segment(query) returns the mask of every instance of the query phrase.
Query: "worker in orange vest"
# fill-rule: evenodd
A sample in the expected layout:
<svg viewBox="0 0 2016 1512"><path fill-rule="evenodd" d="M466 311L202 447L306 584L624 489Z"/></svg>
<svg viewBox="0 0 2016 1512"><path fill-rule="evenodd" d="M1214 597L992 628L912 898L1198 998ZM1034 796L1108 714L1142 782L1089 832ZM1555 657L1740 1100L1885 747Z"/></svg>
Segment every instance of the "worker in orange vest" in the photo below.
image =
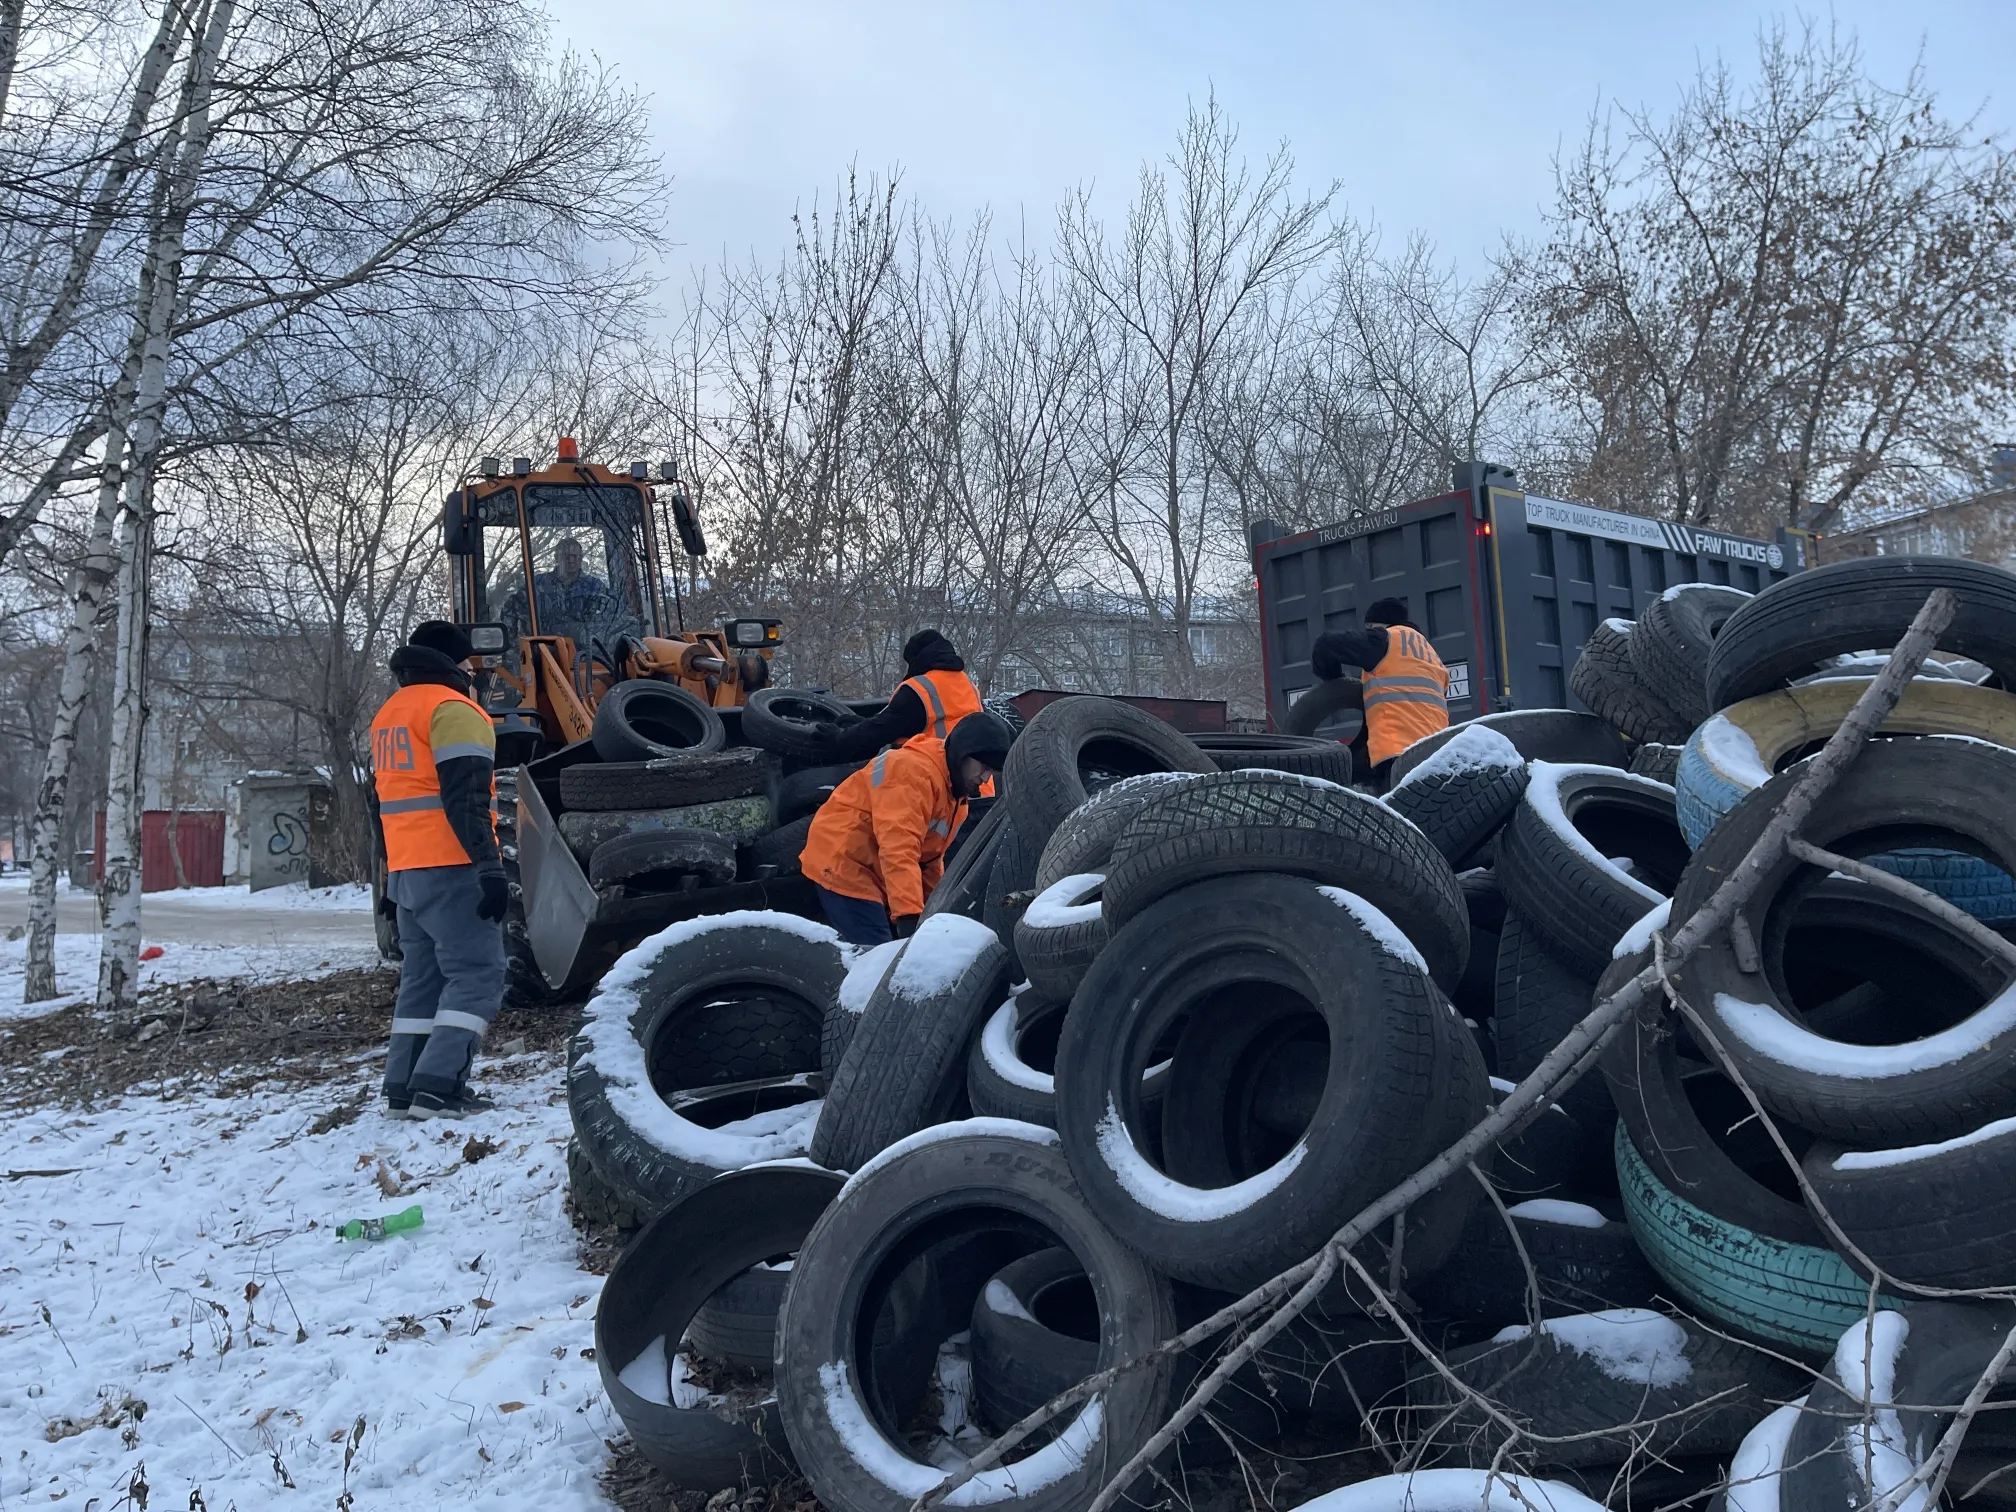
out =
<svg viewBox="0 0 2016 1512"><path fill-rule="evenodd" d="M1373 787L1382 793L1388 785L1391 761L1411 743L1448 726L1447 670L1425 635L1408 620L1405 601L1386 597L1367 606L1363 629L1332 631L1318 637L1311 648L1310 663L1317 676L1328 681L1341 677L1346 667L1362 668L1367 758L1372 766Z"/></svg>
<svg viewBox="0 0 2016 1512"><path fill-rule="evenodd" d="M943 858L966 815L967 803L1000 771L1013 736L1000 718L983 711L964 716L942 742L926 734L880 753L867 766L845 778L815 814L800 860L801 874L816 885L824 912L843 940L868 947L911 933L943 871Z"/></svg>
<svg viewBox="0 0 2016 1512"><path fill-rule="evenodd" d="M468 1088L468 1074L483 1033L501 1008L506 966L502 929L509 893L494 835L494 733L491 719L472 696L471 645L462 629L441 620L419 624L389 663L401 686L378 711L371 730L374 808L388 873L387 899L395 911L403 959L383 1087L391 1115L419 1119L484 1112L492 1104Z"/></svg>
<svg viewBox="0 0 2016 1512"><path fill-rule="evenodd" d="M830 726L820 759L834 763L865 760L883 748L921 739L944 741L963 719L982 711L982 699L954 645L939 630L926 628L909 637L902 650L906 674L882 712L853 726Z"/></svg>

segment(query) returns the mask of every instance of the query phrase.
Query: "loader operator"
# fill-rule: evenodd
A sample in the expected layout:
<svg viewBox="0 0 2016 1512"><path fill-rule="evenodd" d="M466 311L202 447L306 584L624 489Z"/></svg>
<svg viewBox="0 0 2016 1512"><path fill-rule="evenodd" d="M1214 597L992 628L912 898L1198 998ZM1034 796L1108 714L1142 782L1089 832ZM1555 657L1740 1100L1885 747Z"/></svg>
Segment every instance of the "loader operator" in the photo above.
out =
<svg viewBox="0 0 2016 1512"><path fill-rule="evenodd" d="M388 873L387 900L394 910L403 958L383 1087L391 1115L420 1119L485 1111L491 1103L468 1089L468 1075L483 1033L501 1008L506 964L502 933L508 890L495 839L493 767L496 741L490 718L471 696L473 682L464 664L473 652L465 632L446 621L422 622L389 661L401 687L381 707L371 727L375 809Z"/></svg>
<svg viewBox="0 0 2016 1512"><path fill-rule="evenodd" d="M1405 602L1387 597L1367 607L1363 629L1328 632L1318 637L1311 648L1311 668L1320 679L1337 680L1348 665L1363 669L1364 709L1367 757L1372 766L1374 789L1384 792L1389 782L1391 761L1410 744L1449 725L1446 695L1449 674L1424 634L1408 620Z"/></svg>
<svg viewBox="0 0 2016 1512"><path fill-rule="evenodd" d="M966 814L966 805L1001 768L1013 736L1004 722L983 710L963 717L943 741L922 734L875 757L871 763L847 777L815 814L800 861L801 873L816 885L825 914L844 941L869 947L912 932L943 869L943 857Z"/></svg>
<svg viewBox="0 0 2016 1512"><path fill-rule="evenodd" d="M982 711L981 697L955 647L939 630L926 628L911 636L902 649L906 675L881 713L843 730L835 726L825 740L821 759L834 763L865 760L885 747L924 739L944 741L963 720Z"/></svg>

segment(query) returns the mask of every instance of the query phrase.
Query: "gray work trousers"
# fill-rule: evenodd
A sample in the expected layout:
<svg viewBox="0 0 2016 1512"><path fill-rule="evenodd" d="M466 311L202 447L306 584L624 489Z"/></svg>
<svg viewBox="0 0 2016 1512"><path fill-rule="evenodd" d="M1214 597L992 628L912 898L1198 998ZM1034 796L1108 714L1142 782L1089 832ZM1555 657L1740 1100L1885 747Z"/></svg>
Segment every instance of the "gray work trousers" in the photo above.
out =
<svg viewBox="0 0 2016 1512"><path fill-rule="evenodd" d="M383 1085L389 1098L400 1103L419 1091L447 1098L463 1087L482 1035L502 1007L506 965L501 924L479 918L480 888L475 867L465 864L391 872L387 892L397 907L397 924L403 959Z"/></svg>

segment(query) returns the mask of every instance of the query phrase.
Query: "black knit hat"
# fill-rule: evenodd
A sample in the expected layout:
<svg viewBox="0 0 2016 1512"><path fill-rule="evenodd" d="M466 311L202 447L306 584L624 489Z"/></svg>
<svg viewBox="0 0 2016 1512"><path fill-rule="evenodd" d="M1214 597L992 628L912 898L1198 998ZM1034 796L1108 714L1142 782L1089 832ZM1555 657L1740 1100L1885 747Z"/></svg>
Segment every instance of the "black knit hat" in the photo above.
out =
<svg viewBox="0 0 2016 1512"><path fill-rule="evenodd" d="M1004 763L1014 736L1006 723L993 713L979 712L962 717L945 739L947 768L956 774L965 758L976 757L997 773Z"/></svg>
<svg viewBox="0 0 2016 1512"><path fill-rule="evenodd" d="M965 664L952 643L936 628L926 628L915 633L904 644L902 651L907 676L914 677L929 671L964 671Z"/></svg>
<svg viewBox="0 0 2016 1512"><path fill-rule="evenodd" d="M1395 598L1384 598L1373 602L1367 607L1364 618L1366 624L1411 626L1405 601Z"/></svg>
<svg viewBox="0 0 2016 1512"><path fill-rule="evenodd" d="M454 662L461 662L472 656L473 648L465 631L452 623L440 620L428 620L417 625L407 637L407 645L436 651Z"/></svg>

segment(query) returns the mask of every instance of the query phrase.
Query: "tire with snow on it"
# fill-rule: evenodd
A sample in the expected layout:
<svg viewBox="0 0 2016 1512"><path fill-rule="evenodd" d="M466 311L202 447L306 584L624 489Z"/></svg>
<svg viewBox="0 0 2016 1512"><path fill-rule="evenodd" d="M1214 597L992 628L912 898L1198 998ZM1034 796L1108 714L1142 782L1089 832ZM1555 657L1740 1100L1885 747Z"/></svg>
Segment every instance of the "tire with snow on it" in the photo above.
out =
<svg viewBox="0 0 2016 1512"><path fill-rule="evenodd" d="M1695 1325L1636 1307L1550 1318L1537 1329L1523 1323L1504 1328L1491 1341L1452 1350L1446 1366L1463 1384L1488 1397L1532 1439L1514 1446L1505 1459L1541 1467L1572 1469L1622 1464L1635 1456L1727 1455L1775 1400L1796 1389L1802 1374L1796 1367ZM1409 1382L1409 1406L1427 1454L1490 1467L1506 1446L1507 1429L1461 1398L1444 1376L1418 1366Z"/></svg>
<svg viewBox="0 0 2016 1512"><path fill-rule="evenodd" d="M758 795L676 808L639 810L571 811L561 814L555 822L560 834L585 867L600 846L621 836L676 830L702 830L721 835L736 844L753 841L773 829L771 805L767 797Z"/></svg>
<svg viewBox="0 0 2016 1512"><path fill-rule="evenodd" d="M1104 874L1120 836L1143 808L1175 787L1194 780L1198 773L1148 773L1116 782L1090 797L1061 822L1043 847L1033 885L1044 889L1066 876L1096 872Z"/></svg>
<svg viewBox="0 0 2016 1512"><path fill-rule="evenodd" d="M1591 980L1607 967L1613 948L1631 925L1671 894L1688 862L1688 850L1673 815L1673 791L1662 784L1604 767L1557 765L1536 761L1525 796L1501 840L1496 872L1509 904L1525 917L1564 963Z"/></svg>
<svg viewBox="0 0 2016 1512"><path fill-rule="evenodd" d="M1056 1121L1054 1072L1056 1045L1070 1003L1046 998L1034 987L1002 1003L989 1017L969 1053L967 1075L968 1097L977 1116L1008 1118L1054 1129Z"/></svg>
<svg viewBox="0 0 2016 1512"><path fill-rule="evenodd" d="M1534 761L1626 767L1630 754L1630 743L1613 727L1596 715L1567 709L1533 709L1493 713L1454 725L1413 742L1394 759L1389 782L1397 786L1416 768L1466 731L1486 728L1508 739L1523 759Z"/></svg>
<svg viewBox="0 0 2016 1512"><path fill-rule="evenodd" d="M1741 590L1721 585L1694 583L1671 587L1645 609L1633 626L1629 646L1632 663L1643 686L1653 690L1680 715L1686 730L1696 726L1722 704L1709 696L1708 670L1714 646L1728 621L1753 597Z"/></svg>
<svg viewBox="0 0 2016 1512"><path fill-rule="evenodd" d="M1627 770L1636 775L1644 776L1671 786L1676 784L1680 762L1684 749L1683 744L1641 744L1634 749Z"/></svg>
<svg viewBox="0 0 2016 1512"><path fill-rule="evenodd" d="M1060 824L1090 796L1089 782L1166 771L1214 773L1217 766L1185 736L1172 727L1131 706L1111 699L1076 695L1049 704L1032 719L1010 749L1001 777L1002 791L1026 840L1040 851Z"/></svg>
<svg viewBox="0 0 2016 1512"><path fill-rule="evenodd" d="M743 736L750 744L794 760L818 760L826 751L826 737L819 727L823 723L846 727L860 722L860 717L847 704L827 694L805 690L771 687L752 693L742 708Z"/></svg>
<svg viewBox="0 0 2016 1512"><path fill-rule="evenodd" d="M1651 1304L1659 1284L1626 1223L1583 1203L1558 1197L1513 1202L1502 1216L1494 1204L1480 1204L1472 1214L1461 1243L1448 1261L1415 1289L1429 1311L1498 1327L1529 1319L1528 1262L1531 1266L1544 1318ZM1518 1246L1505 1225L1508 1216L1517 1232Z"/></svg>
<svg viewBox="0 0 2016 1512"><path fill-rule="evenodd" d="M1786 578L1755 596L1732 614L1715 641L1706 672L1711 709L1766 692L1838 654L1894 646L1935 588L1954 589L1960 605L1952 624L1939 635L1939 647L1990 666L2007 684L2016 683L2016 573L1985 563L1940 556L1887 556L1830 563Z"/></svg>
<svg viewBox="0 0 2016 1512"><path fill-rule="evenodd" d="M821 1069L830 1083L851 1041L861 1015L907 945L907 939L893 939L884 943L856 953L848 960L845 973L822 1018Z"/></svg>
<svg viewBox="0 0 2016 1512"><path fill-rule="evenodd" d="M768 1374L774 1362L777 1318L790 1277L788 1264L778 1265L765 1261L739 1274L711 1295L695 1315L685 1337L706 1359Z"/></svg>
<svg viewBox="0 0 2016 1512"><path fill-rule="evenodd" d="M787 823L812 814L826 801L837 786L866 763L854 762L818 766L801 770L783 778L777 787L776 810L779 823Z"/></svg>
<svg viewBox="0 0 2016 1512"><path fill-rule="evenodd" d="M1438 1468L1376 1477L1343 1486L1301 1504L1294 1512L1602 1512L1602 1504L1565 1484L1497 1471L1489 1473L1466 1469Z"/></svg>
<svg viewBox="0 0 2016 1512"><path fill-rule="evenodd" d="M589 859L589 881L598 887L622 884L639 891L671 891L687 886L710 888L732 884L736 875L736 846L726 837L709 831L672 829L619 836L598 846Z"/></svg>
<svg viewBox="0 0 2016 1512"><path fill-rule="evenodd" d="M966 1054L988 1015L1007 994L1007 952L990 929L955 915L939 915L922 922L871 997L833 1074L811 1147L812 1159L832 1169L854 1170L903 1137L952 1117L964 1095Z"/></svg>
<svg viewBox="0 0 2016 1512"><path fill-rule="evenodd" d="M1526 761L1506 738L1483 726L1472 726L1441 747L1433 756L1418 764L1381 801L1419 828L1452 866L1459 866L1500 829L1516 810L1527 785Z"/></svg>
<svg viewBox="0 0 2016 1512"><path fill-rule="evenodd" d="M956 838L943 874L925 901L924 918L946 913L978 921L985 903L986 891L999 844L1004 837L1008 819L1006 806L997 800L979 820L968 819Z"/></svg>
<svg viewBox="0 0 2016 1512"><path fill-rule="evenodd" d="M634 810L690 806L765 793L776 779L776 761L767 753L747 747L708 751L684 751L650 761L582 763L563 769L559 778L562 801L568 810Z"/></svg>
<svg viewBox="0 0 2016 1512"><path fill-rule="evenodd" d="M1869 1287L1832 1248L1778 1239L1716 1216L1663 1185L1620 1122L1616 1138L1616 1162L1626 1218L1649 1264L1660 1275L1674 1298L1702 1316L1744 1336L1769 1344L1823 1355L1843 1331L1864 1315ZM1895 1305L1886 1294L1882 1305Z"/></svg>
<svg viewBox="0 0 2016 1512"><path fill-rule="evenodd" d="M774 1400L754 1391L725 1395L704 1391L688 1378L677 1348L697 1313L711 1297L755 1265L799 1249L814 1222L841 1190L841 1176L804 1167L761 1167L729 1174L698 1188L644 1229L620 1257L604 1284L595 1316L596 1362L607 1397L647 1460L681 1486L717 1487L767 1481L790 1467L791 1457Z"/></svg>
<svg viewBox="0 0 2016 1512"><path fill-rule="evenodd" d="M1100 899L1105 879L1101 873L1065 877L1039 893L1014 926L1017 959L1029 984L1046 997L1068 1003L1109 937Z"/></svg>
<svg viewBox="0 0 2016 1512"><path fill-rule="evenodd" d="M651 1205L641 1202L633 1195L609 1183L596 1171L581 1148L578 1139L569 1138L566 1151L566 1167L568 1175L568 1201L579 1220L588 1224L633 1230L648 1222L655 1210Z"/></svg>
<svg viewBox="0 0 2016 1512"><path fill-rule="evenodd" d="M720 752L725 744L725 729L718 714L694 694L674 684L647 679L634 679L615 683L602 695L593 718L592 739L601 761L617 763L648 762L687 753Z"/></svg>
<svg viewBox="0 0 2016 1512"><path fill-rule="evenodd" d="M744 912L700 918L672 926L632 950L609 971L587 1007L582 1028L570 1044L567 1095L575 1133L589 1162L605 1180L655 1212L728 1169L804 1153L819 1109L810 1073L818 1071L821 1014L841 982L843 955L832 930L786 914Z"/></svg>
<svg viewBox="0 0 2016 1512"><path fill-rule="evenodd" d="M1363 731L1363 684L1359 678L1340 678L1322 680L1303 692L1290 706L1278 723L1285 734L1301 737L1324 737L1346 742Z"/></svg>
<svg viewBox="0 0 2016 1512"><path fill-rule="evenodd" d="M1767 1109L1805 1129L1849 1144L1882 1146L1945 1139L2016 1111L2016 993L2000 963L1974 950L1951 926L1901 904L1917 921L1929 960L1951 969L1963 991L1897 1002L1892 994L1874 1017L1844 1028L1818 1015L1819 1003L1799 1004L1790 978L1769 979L1802 900L1824 881L1817 870L1786 854L1770 867L1739 915L1763 958L1752 962L1726 928L1709 937L1681 974L1682 997L1708 1023ZM1980 742L1938 739L1872 742L1817 802L1801 831L1820 848L1867 852L1925 844L1978 851L2008 870L2016 861L2016 811L2005 800L2016 787L2016 753ZM1673 900L1673 917L1687 918L1743 858L1800 775L1788 771L1751 794L1708 836ZM1884 928L1897 914L1886 904L1869 912ZM1825 892L1838 908L1840 896L1866 884Z"/></svg>
<svg viewBox="0 0 2016 1512"><path fill-rule="evenodd" d="M1659 686L1641 680L1631 654L1632 621L1611 619L1601 622L1582 649L1570 674L1570 692L1591 710L1636 742L1671 743L1685 740L1694 723L1662 697Z"/></svg>
<svg viewBox="0 0 2016 1512"><path fill-rule="evenodd" d="M2016 1285L2016 1118L2004 1118L1939 1143L1884 1150L1846 1150L1835 1144L1815 1143L1801 1162L1821 1206L1860 1251L1886 1276L1918 1285L1963 1290Z"/></svg>
<svg viewBox="0 0 2016 1512"><path fill-rule="evenodd" d="M1171 892L1118 929L1081 985L1079 999L1105 1011L1067 1015L1057 1062L1072 1069L1058 1087L1058 1123L1088 1201L1116 1234L1170 1275L1209 1286L1244 1288L1301 1259L1354 1212L1414 1169L1426 1107L1441 1105L1451 1090L1436 1079L1451 1064L1447 1042L1462 1035L1461 1025L1431 984L1417 952L1362 899L1283 875L1249 874L1200 882ZM1240 1016L1262 996L1304 1008L1269 1029L1281 1042L1321 1034L1330 1040L1329 1068L1305 1134L1270 1129L1271 1145L1239 1152L1253 1168L1234 1168L1221 1186L1188 1185L1152 1165L1141 1150L1147 1114L1141 1079L1173 1030L1191 1015ZM1170 1072L1171 1098L1185 1070L1180 1054Z"/></svg>
<svg viewBox="0 0 2016 1512"><path fill-rule="evenodd" d="M1019 979L1022 975L1016 944L1016 924L1032 890L1040 848L1029 843L1011 814L996 848L984 892L980 921L994 933L1009 953L1009 970Z"/></svg>
<svg viewBox="0 0 2016 1512"><path fill-rule="evenodd" d="M1867 676L1841 676L1759 695L1724 708L1697 728L1682 750L1675 787L1680 820L1690 845L1698 848L1709 831L1749 793L1765 783L1788 762L1821 745L1835 732L1873 679ZM2016 750L2016 695L1953 681L1918 679L1909 684L1877 733L1886 736L1964 735Z"/></svg>
<svg viewBox="0 0 2016 1512"><path fill-rule="evenodd" d="M1374 798L1326 783L1279 772L1218 773L1175 788L1141 809L1115 846L1103 896L1108 928L1116 930L1159 899L1191 883L1236 874L1292 875L1343 889L1367 900L1393 921L1424 958L1436 982L1450 989L1462 978L1468 947L1468 928L1459 888L1447 862L1419 830Z"/></svg>
<svg viewBox="0 0 2016 1512"><path fill-rule="evenodd" d="M1192 741L1212 759L1220 771L1260 769L1298 773L1348 785L1354 772L1351 748L1334 740L1313 736L1282 734L1205 733L1191 736Z"/></svg>
<svg viewBox="0 0 2016 1512"><path fill-rule="evenodd" d="M1070 1251L1087 1273L1099 1322L1098 1368L1145 1356L1176 1328L1169 1284L1103 1227L1079 1194L1078 1183L1050 1131L999 1120L974 1120L924 1131L885 1152L857 1173L801 1246L780 1321L779 1358L800 1363L778 1379L779 1406L799 1467L831 1512L901 1512L943 1480L944 1470L913 1457L895 1428L916 1406L880 1389L875 1361L860 1348L863 1314L922 1245L957 1232L1003 1230ZM1010 1501L1027 1512L1064 1512L1087 1505L1116 1467L1130 1458L1166 1418L1175 1365L1158 1361L1121 1377L1040 1446L979 1477L964 1499L984 1503ZM970 1310L985 1284L978 1277L944 1303Z"/></svg>
<svg viewBox="0 0 2016 1512"><path fill-rule="evenodd" d="M1832 1512L1836 1509L1886 1503L1884 1494L1902 1486L1933 1454L1961 1402L1987 1368L2016 1318L2007 1304L1924 1301L1877 1313L1846 1328L1832 1352L1831 1361L1789 1423L1779 1420L1784 1450L1774 1457L1769 1451L1778 1435L1766 1435L1748 1468L1766 1495L1744 1498L1752 1506L1769 1499L1783 1512ZM1922 1506L1922 1490L1906 1494L1903 1505Z"/></svg>

